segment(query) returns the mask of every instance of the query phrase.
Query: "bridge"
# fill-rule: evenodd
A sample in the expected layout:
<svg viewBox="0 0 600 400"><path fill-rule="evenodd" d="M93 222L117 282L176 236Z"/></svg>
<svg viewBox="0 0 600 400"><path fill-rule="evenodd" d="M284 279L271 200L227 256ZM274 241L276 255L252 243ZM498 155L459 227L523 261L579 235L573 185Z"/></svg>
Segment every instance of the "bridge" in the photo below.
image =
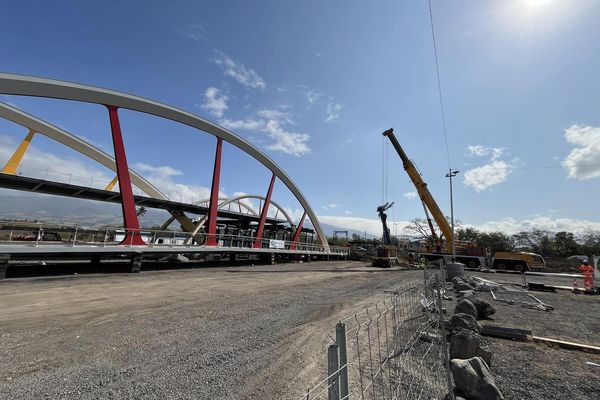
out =
<svg viewBox="0 0 600 400"><path fill-rule="evenodd" d="M265 255L269 257L344 257L348 249L330 247L316 215L298 186L275 162L255 146L234 133L212 122L184 110L162 103L126 93L80 84L42 78L0 73L0 94L56 99L94 104L106 109L114 153L110 155L77 135L47 121L6 103L0 103L0 117L24 128L27 133L0 173L0 188L120 204L123 224L118 227L107 227L102 239L86 237L77 226L73 228L68 240L46 240L48 229L40 225L29 240L17 240L13 233L20 228L4 223L4 237L0 236L0 263L6 264L10 258L29 257L88 256L97 260L100 255L132 255L132 270L138 270L143 255L168 254L194 254ZM119 116L121 108L172 121L192 128L199 133L215 136L215 152L209 198L194 201L175 201L140 174L129 167L123 137ZM21 163L32 141L39 133L87 157L114 172L114 179L110 182L82 185L48 179L47 173L44 177L28 176L22 172ZM219 197L223 141L246 153L271 172L265 195L245 195L232 198ZM272 197L274 187L279 181L289 190L304 209L302 217L296 223ZM166 210L171 215L159 229L149 230L139 226L138 207ZM168 228L175 221L179 223L179 229ZM304 227L308 218L313 228ZM258 207L251 205L258 200ZM134 195L136 189L142 193Z"/></svg>

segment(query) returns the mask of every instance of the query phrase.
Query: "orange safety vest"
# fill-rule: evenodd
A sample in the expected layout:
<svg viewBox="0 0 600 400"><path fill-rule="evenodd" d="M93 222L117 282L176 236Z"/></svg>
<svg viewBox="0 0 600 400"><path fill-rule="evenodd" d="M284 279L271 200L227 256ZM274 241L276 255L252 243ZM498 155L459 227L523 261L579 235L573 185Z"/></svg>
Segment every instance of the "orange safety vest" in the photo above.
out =
<svg viewBox="0 0 600 400"><path fill-rule="evenodd" d="M582 273L583 275L588 276L592 276L593 274L594 268L590 265L580 265L579 269Z"/></svg>

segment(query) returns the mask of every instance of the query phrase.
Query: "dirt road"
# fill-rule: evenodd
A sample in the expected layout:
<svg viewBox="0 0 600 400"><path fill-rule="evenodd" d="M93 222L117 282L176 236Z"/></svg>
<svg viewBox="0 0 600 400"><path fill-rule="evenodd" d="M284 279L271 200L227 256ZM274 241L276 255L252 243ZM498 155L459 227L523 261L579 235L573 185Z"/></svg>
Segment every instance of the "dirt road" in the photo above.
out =
<svg viewBox="0 0 600 400"><path fill-rule="evenodd" d="M336 320L363 305L386 297L384 290L393 288L401 280L419 278L423 272L375 269L360 263L331 262L252 267L214 268L145 272L139 275L121 274L29 279L7 279L0 284L0 398L21 399L39 398L68 399L113 398L159 399L192 398L200 399L245 398L267 399L300 397L314 380L323 376L320 357Z"/></svg>

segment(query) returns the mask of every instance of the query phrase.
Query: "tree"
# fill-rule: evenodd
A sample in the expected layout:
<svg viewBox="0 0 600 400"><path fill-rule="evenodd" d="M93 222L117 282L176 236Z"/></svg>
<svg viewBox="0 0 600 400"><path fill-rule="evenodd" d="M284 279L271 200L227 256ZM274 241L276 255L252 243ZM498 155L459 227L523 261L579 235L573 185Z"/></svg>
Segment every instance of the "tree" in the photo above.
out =
<svg viewBox="0 0 600 400"><path fill-rule="evenodd" d="M146 206L142 206L138 208L136 214L138 217L142 217L146 215L147 211L148 210L144 207Z"/></svg>
<svg viewBox="0 0 600 400"><path fill-rule="evenodd" d="M475 243L477 243L479 237L481 233L474 228L468 227L466 228L461 228L457 230L456 231L457 240L465 241L469 241Z"/></svg>
<svg viewBox="0 0 600 400"><path fill-rule="evenodd" d="M573 233L569 232L562 231L555 234L554 237L554 250L556 254L561 257L567 257L575 254L578 252L579 246L577 242Z"/></svg>
<svg viewBox="0 0 600 400"><path fill-rule="evenodd" d="M477 246L488 249L491 253L513 251L514 249L514 242L512 238L502 232L491 232L487 233L480 233L477 239Z"/></svg>
<svg viewBox="0 0 600 400"><path fill-rule="evenodd" d="M596 231L588 230L582 236L580 240L580 246L578 251L589 256L592 255L600 255L600 231Z"/></svg>
<svg viewBox="0 0 600 400"><path fill-rule="evenodd" d="M524 231L513 235L516 247L523 247L535 253L541 254L543 256L547 256L553 254L553 240L552 233L545 230L533 229L531 232Z"/></svg>
<svg viewBox="0 0 600 400"><path fill-rule="evenodd" d="M416 218L409 222L411 223L403 228L410 231L411 231L425 239L427 239L430 243L434 244L434 241L431 230L426 219ZM441 232L439 228L436 224L433 223L434 231L438 239L442 238Z"/></svg>

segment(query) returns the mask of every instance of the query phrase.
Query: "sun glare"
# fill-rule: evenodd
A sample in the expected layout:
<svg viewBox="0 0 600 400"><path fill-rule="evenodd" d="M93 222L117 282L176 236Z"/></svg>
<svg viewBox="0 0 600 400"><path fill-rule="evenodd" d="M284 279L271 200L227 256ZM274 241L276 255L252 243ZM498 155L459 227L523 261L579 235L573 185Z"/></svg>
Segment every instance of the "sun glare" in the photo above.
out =
<svg viewBox="0 0 600 400"><path fill-rule="evenodd" d="M533 8L537 8L543 6L552 2L554 0L522 0L523 3L528 7Z"/></svg>

